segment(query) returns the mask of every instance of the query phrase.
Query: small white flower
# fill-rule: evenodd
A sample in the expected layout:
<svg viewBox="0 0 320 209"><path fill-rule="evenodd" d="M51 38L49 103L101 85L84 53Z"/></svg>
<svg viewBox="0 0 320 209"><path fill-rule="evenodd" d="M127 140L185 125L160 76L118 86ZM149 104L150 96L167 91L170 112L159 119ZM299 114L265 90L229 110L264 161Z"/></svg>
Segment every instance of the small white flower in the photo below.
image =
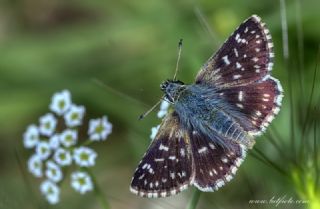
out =
<svg viewBox="0 0 320 209"><path fill-rule="evenodd" d="M55 130L57 124L57 120L56 119L52 113L47 113L47 114L41 117L40 118L40 133L46 136L51 136Z"/></svg>
<svg viewBox="0 0 320 209"><path fill-rule="evenodd" d="M45 180L40 186L40 190L50 204L57 204L59 201L60 190L58 186L54 183L48 180Z"/></svg>
<svg viewBox="0 0 320 209"><path fill-rule="evenodd" d="M155 127L152 127L151 132L150 138L153 140L158 132L160 127L160 125L159 125Z"/></svg>
<svg viewBox="0 0 320 209"><path fill-rule="evenodd" d="M73 172L71 175L71 186L77 191L82 194L93 190L93 184L90 176L85 172L76 171L78 172Z"/></svg>
<svg viewBox="0 0 320 209"><path fill-rule="evenodd" d="M39 131L38 127L33 124L29 126L28 127L26 131L23 135L23 140L25 148L31 148L35 147L39 140Z"/></svg>
<svg viewBox="0 0 320 209"><path fill-rule="evenodd" d="M161 103L159 112L157 114L158 118L162 118L167 114L169 106L170 106L170 103L165 100L164 99Z"/></svg>
<svg viewBox="0 0 320 209"><path fill-rule="evenodd" d="M37 145L36 150L37 155L39 156L41 160L46 160L49 156L51 153L50 147L48 142L41 141L43 142L39 142Z"/></svg>
<svg viewBox="0 0 320 209"><path fill-rule="evenodd" d="M75 145L77 142L78 135L76 131L75 130L67 129L65 131L61 133L60 138L60 143L64 145L65 147L69 147Z"/></svg>
<svg viewBox="0 0 320 209"><path fill-rule="evenodd" d="M47 169L46 169L45 173L47 178L52 181L54 182L58 182L62 180L63 176L61 169L57 164L52 161L48 161L46 164Z"/></svg>
<svg viewBox="0 0 320 209"><path fill-rule="evenodd" d="M60 135L58 134L54 134L54 135L50 137L49 141L49 145L52 150L55 150L59 148L60 146Z"/></svg>
<svg viewBox="0 0 320 209"><path fill-rule="evenodd" d="M60 165L63 166L70 165L72 162L72 157L69 151L66 150L62 148L60 148L55 151L57 152L55 152L53 157L56 162Z"/></svg>
<svg viewBox="0 0 320 209"><path fill-rule="evenodd" d="M81 147L74 149L74 153L73 154L74 160L76 164L82 167L89 167L94 165L95 164L95 160L97 156L97 153L93 150L87 147L81 146L83 147Z"/></svg>
<svg viewBox="0 0 320 209"><path fill-rule="evenodd" d="M56 93L52 96L51 103L49 106L50 110L51 110L58 115L62 115L70 108L71 104L71 95L69 91L68 90L64 90Z"/></svg>
<svg viewBox="0 0 320 209"><path fill-rule="evenodd" d="M71 105L70 109L68 110L64 116L64 120L65 120L67 126L69 127L73 127L78 126L82 124L82 121L84 116L85 110L84 106Z"/></svg>
<svg viewBox="0 0 320 209"><path fill-rule="evenodd" d="M89 126L88 135L90 136L90 140L95 141L105 140L112 130L112 124L108 121L106 116L105 115L102 119L98 118L99 119L91 119L89 122Z"/></svg>
<svg viewBox="0 0 320 209"><path fill-rule="evenodd" d="M36 177L42 177L43 173L42 172L42 161L40 157L36 154L35 154L31 156L28 161L28 168L29 172L33 174Z"/></svg>

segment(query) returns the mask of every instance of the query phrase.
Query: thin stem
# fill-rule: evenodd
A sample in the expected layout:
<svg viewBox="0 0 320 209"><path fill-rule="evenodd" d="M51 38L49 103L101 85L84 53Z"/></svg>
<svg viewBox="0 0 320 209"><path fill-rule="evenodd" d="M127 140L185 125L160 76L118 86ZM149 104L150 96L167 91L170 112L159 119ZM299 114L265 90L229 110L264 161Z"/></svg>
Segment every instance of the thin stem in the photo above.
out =
<svg viewBox="0 0 320 209"><path fill-rule="evenodd" d="M311 93L309 98L307 111L305 120L304 121L302 132L300 153L300 157L303 157L304 147L305 149L305 139L304 141L307 125L307 124L309 120L311 108L312 103L314 95L314 91L316 83L317 72L318 64L320 56L320 45L319 45L316 59L316 63L314 71L313 80L312 84Z"/></svg>
<svg viewBox="0 0 320 209"><path fill-rule="evenodd" d="M142 120L144 118L151 112L163 101L164 97L161 97L161 99L147 111L139 116L139 120Z"/></svg>
<svg viewBox="0 0 320 209"><path fill-rule="evenodd" d="M193 191L192 197L187 207L187 209L196 209L198 203L200 198L201 192L200 190L196 189Z"/></svg>
<svg viewBox="0 0 320 209"><path fill-rule="evenodd" d="M32 190L34 190L30 181L28 178L28 175L23 167L20 155L19 153L20 153L17 148L15 148L14 153L18 166L20 172L24 183L25 183L26 189L30 192L27 192L27 196L28 195L30 199L30 203L31 201L34 208L42 208L40 203L38 202L36 197L35 196L35 192Z"/></svg>
<svg viewBox="0 0 320 209"><path fill-rule="evenodd" d="M271 160L262 152L257 148L253 149L257 152L257 155L258 153L263 160L264 160L275 169L281 173L282 174L286 176L288 176L287 172L280 167Z"/></svg>
<svg viewBox="0 0 320 209"><path fill-rule="evenodd" d="M201 25L204 29L206 31L207 31L210 37L210 39L214 45L212 46L215 47L216 47L216 43L218 42L215 33L210 25L207 20L207 19L200 8L197 6L195 6L194 10L195 14L197 17Z"/></svg>
<svg viewBox="0 0 320 209"><path fill-rule="evenodd" d="M100 79L96 78L92 78L92 81L97 84L97 85L114 94L118 96L126 99L131 101L135 103L143 106L148 108L149 107L151 106L133 97L128 95L128 94L123 93L117 90L102 82Z"/></svg>
<svg viewBox="0 0 320 209"><path fill-rule="evenodd" d="M299 75L300 93L304 94L304 87L303 83L304 79L304 74L301 72L304 72L304 51L303 32L302 24L301 5L301 0L296 0L296 16L297 34L298 41L299 57L299 71L298 69Z"/></svg>
<svg viewBox="0 0 320 209"><path fill-rule="evenodd" d="M283 55L285 60L288 60L289 58L289 52L288 35L287 19L286 14L286 5L285 0L280 0L280 9L281 19L282 33L283 51Z"/></svg>
<svg viewBox="0 0 320 209"><path fill-rule="evenodd" d="M102 208L105 209L109 209L111 208L110 205L105 197L105 196L99 185L95 176L91 170L87 168L84 169L88 172L92 179L94 186L94 191L95 195L100 202Z"/></svg>
<svg viewBox="0 0 320 209"><path fill-rule="evenodd" d="M315 185L315 191L316 193L319 185L319 172L320 172L319 168L318 155L317 138L317 122L315 119L314 126L314 141L313 139L314 146L314 155L315 171L316 176Z"/></svg>
<svg viewBox="0 0 320 209"><path fill-rule="evenodd" d="M289 92L290 106L290 122L291 120L290 127L290 134L291 142L293 157L294 162L296 162L296 155L295 138L294 115L293 94L292 89L293 91L292 80L292 74L289 70L289 54L288 33L287 18L286 9L286 5L285 0L280 0L280 7L281 21L282 35L283 55L285 67L286 70L288 75Z"/></svg>
<svg viewBox="0 0 320 209"><path fill-rule="evenodd" d="M268 135L266 138L269 139L270 142L278 152L281 157L286 160L288 160L287 156L285 155L285 151L284 153L280 146L269 132Z"/></svg>

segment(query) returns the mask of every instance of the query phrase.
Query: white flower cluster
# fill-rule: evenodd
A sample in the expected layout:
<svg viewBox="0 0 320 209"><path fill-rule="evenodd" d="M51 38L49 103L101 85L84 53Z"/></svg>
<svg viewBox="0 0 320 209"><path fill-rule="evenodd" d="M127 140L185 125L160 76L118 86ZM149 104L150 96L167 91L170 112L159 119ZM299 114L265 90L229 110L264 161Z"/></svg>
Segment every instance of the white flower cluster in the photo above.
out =
<svg viewBox="0 0 320 209"><path fill-rule="evenodd" d="M170 103L165 100L163 100L160 105L160 109L158 113L157 114L158 118L163 118L168 112L168 108L169 110ZM159 130L160 126L161 125L156 125L158 126L152 127L151 132L151 134L150 137L152 141L156 136Z"/></svg>
<svg viewBox="0 0 320 209"><path fill-rule="evenodd" d="M23 144L26 149L34 149L34 153L29 159L27 163L29 172L38 178L46 178L40 186L40 190L50 204L55 204L59 202L60 198L60 188L58 184L64 177L64 173L62 167L70 166L73 164L77 166L78 170L71 173L71 187L81 194L92 191L94 186L90 175L83 171L77 171L81 168L94 166L98 154L92 149L86 146L82 146L78 144L79 141L78 128L82 125L85 112L84 106L79 106L72 103L71 99L71 95L68 90L64 90L53 95L51 103L49 107L52 112L46 114L39 119L39 125L32 124L28 126L23 136ZM88 140L83 143L87 145L92 142L106 140L108 136L112 131L112 125L105 115L101 118L89 120L88 136Z"/></svg>

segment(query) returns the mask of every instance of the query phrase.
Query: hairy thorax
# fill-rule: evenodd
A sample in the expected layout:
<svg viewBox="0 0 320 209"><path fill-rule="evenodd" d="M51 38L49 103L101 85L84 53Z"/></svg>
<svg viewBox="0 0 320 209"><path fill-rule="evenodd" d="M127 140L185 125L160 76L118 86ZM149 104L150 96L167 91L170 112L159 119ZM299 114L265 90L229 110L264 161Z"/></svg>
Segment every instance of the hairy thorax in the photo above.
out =
<svg viewBox="0 0 320 209"><path fill-rule="evenodd" d="M253 140L241 126L239 122L239 119L231 117L228 113L233 112L233 107L223 101L217 92L214 88L195 84L193 85L186 85L181 82L170 83L169 80L164 91L166 97L174 106L184 127L189 130L195 130L200 132L211 139L215 142L223 146L227 147L225 139L234 141L245 145L251 147ZM238 118L242 118L240 114Z"/></svg>

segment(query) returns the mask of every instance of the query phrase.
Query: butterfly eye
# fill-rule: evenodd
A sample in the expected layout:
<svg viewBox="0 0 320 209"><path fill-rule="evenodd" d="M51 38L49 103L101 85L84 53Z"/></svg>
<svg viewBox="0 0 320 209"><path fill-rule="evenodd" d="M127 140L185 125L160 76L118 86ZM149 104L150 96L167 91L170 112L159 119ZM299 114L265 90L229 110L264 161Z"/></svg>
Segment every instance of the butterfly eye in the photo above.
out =
<svg viewBox="0 0 320 209"><path fill-rule="evenodd" d="M161 90L165 90L168 85L168 83L167 82L163 82L162 84L161 82L160 88Z"/></svg>

